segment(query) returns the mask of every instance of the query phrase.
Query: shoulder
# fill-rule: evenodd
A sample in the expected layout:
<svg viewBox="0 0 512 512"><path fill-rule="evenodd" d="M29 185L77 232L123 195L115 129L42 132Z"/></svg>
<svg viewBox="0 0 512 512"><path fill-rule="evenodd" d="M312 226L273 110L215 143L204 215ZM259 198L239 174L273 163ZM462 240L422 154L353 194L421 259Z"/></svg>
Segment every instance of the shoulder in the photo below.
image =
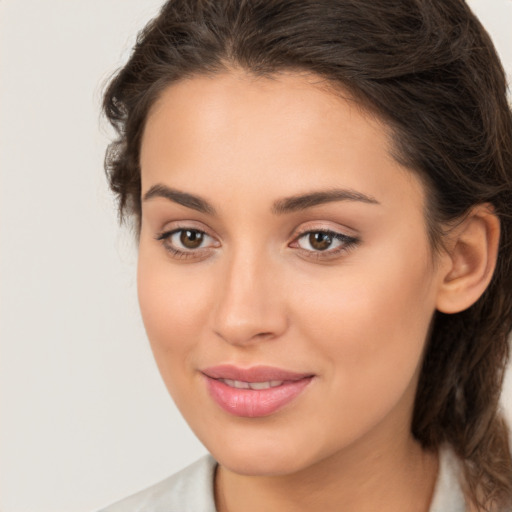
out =
<svg viewBox="0 0 512 512"><path fill-rule="evenodd" d="M465 501L461 483L462 477L462 464L450 448L446 446L439 451L439 465L438 476L431 505L430 512L464 512L466 509Z"/></svg>
<svg viewBox="0 0 512 512"><path fill-rule="evenodd" d="M184 512L215 512L214 495L213 485L216 462L210 455L206 455L194 463L177 473L154 485L107 507L99 512Z"/></svg>

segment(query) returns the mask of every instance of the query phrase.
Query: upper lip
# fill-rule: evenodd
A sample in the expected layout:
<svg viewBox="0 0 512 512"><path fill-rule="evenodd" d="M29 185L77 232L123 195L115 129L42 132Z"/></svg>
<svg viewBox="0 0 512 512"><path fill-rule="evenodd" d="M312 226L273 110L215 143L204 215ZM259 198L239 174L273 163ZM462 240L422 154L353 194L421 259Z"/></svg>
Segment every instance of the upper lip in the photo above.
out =
<svg viewBox="0 0 512 512"><path fill-rule="evenodd" d="M215 379L225 379L241 381L250 383L255 382L280 381L294 381L313 376L313 373L307 373L295 372L275 367L267 366L256 366L248 368L242 368L227 364L209 367L201 370L205 376Z"/></svg>

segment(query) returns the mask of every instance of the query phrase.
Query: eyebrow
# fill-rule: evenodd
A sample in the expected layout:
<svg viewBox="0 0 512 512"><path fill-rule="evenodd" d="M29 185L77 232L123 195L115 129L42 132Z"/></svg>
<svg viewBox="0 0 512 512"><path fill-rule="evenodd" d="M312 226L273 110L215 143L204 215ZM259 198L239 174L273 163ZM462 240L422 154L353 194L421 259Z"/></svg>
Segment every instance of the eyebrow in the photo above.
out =
<svg viewBox="0 0 512 512"><path fill-rule="evenodd" d="M153 198L160 197L164 198L181 205L199 212L216 216L216 211L211 204L210 204L203 198L188 193L173 189L161 184L156 184L149 189L145 194L142 201L146 201Z"/></svg>
<svg viewBox="0 0 512 512"><path fill-rule="evenodd" d="M339 201L352 201L361 202L369 204L380 204L374 197L349 189L330 189L332 190L320 191L306 194L298 195L276 201L272 209L273 213L278 214L283 214L302 210L327 203Z"/></svg>
<svg viewBox="0 0 512 512"><path fill-rule="evenodd" d="M332 189L330 190L320 191L304 194L297 195L277 200L273 205L272 209L272 213L277 214L284 214L304 210L309 208L327 203L339 201L351 201L362 202L368 204L380 204L376 199L371 196L349 189ZM166 186L162 184L156 184L149 189L143 196L143 202L156 197L161 197L181 205L199 212L215 216L217 213L214 207L207 201L201 197L177 190Z"/></svg>

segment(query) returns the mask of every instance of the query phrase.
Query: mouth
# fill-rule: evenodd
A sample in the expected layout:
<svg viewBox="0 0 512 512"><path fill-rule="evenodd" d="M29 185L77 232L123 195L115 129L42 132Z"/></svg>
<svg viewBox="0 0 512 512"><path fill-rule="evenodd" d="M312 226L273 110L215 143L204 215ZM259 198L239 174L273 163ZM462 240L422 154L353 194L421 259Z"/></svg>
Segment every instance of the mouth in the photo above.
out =
<svg viewBox="0 0 512 512"><path fill-rule="evenodd" d="M268 389L280 386L286 381L276 380L260 382L249 382L237 380L225 379L217 379L218 381L223 383L230 387L238 389L246 389L259 390Z"/></svg>
<svg viewBox="0 0 512 512"><path fill-rule="evenodd" d="M235 416L253 418L268 416L276 412L297 399L309 385L315 376L313 374L292 372L274 367L260 366L244 369L229 365L222 365L202 370L209 394L213 401L225 411Z"/></svg>

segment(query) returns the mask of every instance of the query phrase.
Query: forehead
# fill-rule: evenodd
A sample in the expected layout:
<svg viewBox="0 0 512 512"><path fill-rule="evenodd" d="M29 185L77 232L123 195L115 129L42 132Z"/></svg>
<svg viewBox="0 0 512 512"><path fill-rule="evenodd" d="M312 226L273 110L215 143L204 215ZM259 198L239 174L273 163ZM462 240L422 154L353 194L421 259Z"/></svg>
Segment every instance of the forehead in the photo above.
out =
<svg viewBox="0 0 512 512"><path fill-rule="evenodd" d="M145 134L156 124L158 130L174 128L182 134L187 130L187 135L201 135L205 133L232 136L237 132L242 136L249 132L253 137L257 135L258 128L264 128L265 133L272 127L283 130L282 136L301 130L309 135L334 129L341 119L344 124L351 122L351 131L372 129L377 137L382 134L382 141L387 145L389 128L376 117L365 111L349 92L333 86L324 78L308 73L282 72L273 76L259 77L235 69L233 72L211 75L200 75L173 83L164 90L150 110L147 120ZM240 133L240 128L245 128L244 132Z"/></svg>
<svg viewBox="0 0 512 512"><path fill-rule="evenodd" d="M401 166L391 156L390 130L381 120L365 111L349 94L336 91L322 78L308 74L284 73L270 77L257 78L241 71L212 76L199 76L176 83L165 89L148 116L141 148L142 189L146 190L156 181L171 179L177 186L214 187L221 181L239 189L244 186L253 193L262 187L267 194L269 182L277 194L289 195L291 186L322 188L337 186L359 189L371 195L378 195L383 187L389 191L390 177L418 188L419 182L412 173Z"/></svg>

